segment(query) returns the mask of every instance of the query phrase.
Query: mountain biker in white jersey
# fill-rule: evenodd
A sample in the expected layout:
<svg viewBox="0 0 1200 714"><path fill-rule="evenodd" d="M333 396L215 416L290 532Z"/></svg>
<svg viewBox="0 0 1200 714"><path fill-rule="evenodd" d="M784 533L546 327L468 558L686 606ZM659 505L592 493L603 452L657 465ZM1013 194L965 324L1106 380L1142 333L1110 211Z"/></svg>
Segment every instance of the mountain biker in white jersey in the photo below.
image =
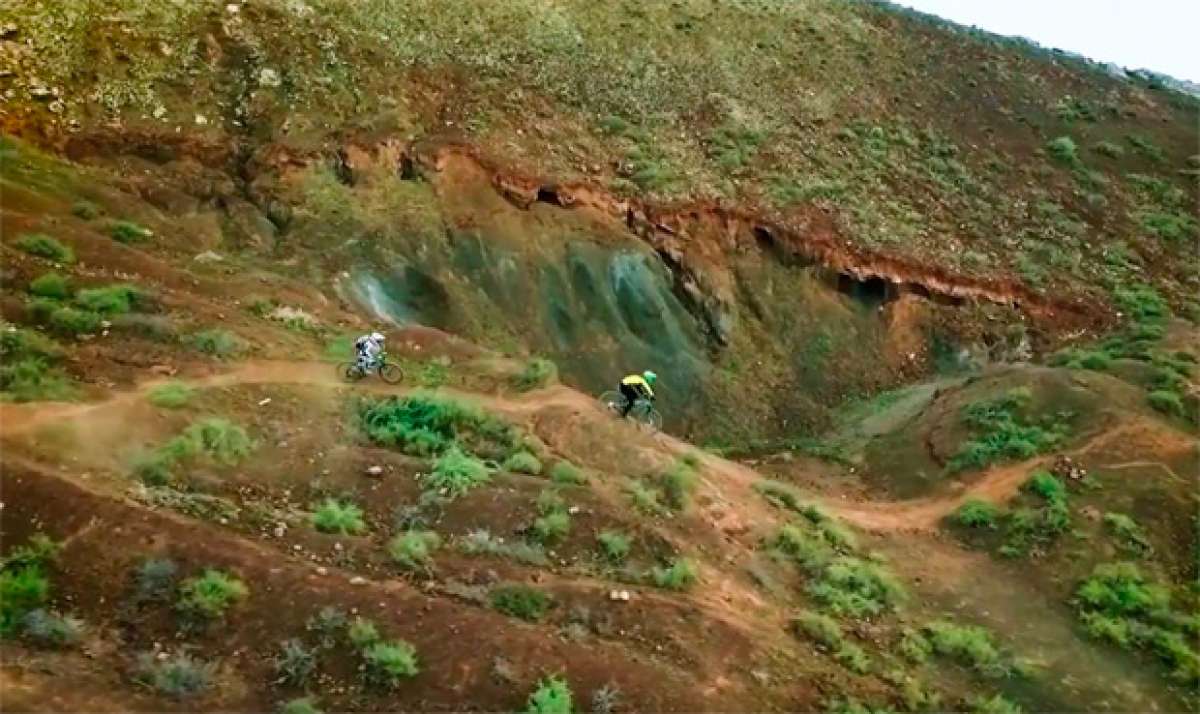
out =
<svg viewBox="0 0 1200 714"><path fill-rule="evenodd" d="M364 372L377 365L379 355L383 352L385 336L377 331L359 337L354 344L357 355L357 365Z"/></svg>

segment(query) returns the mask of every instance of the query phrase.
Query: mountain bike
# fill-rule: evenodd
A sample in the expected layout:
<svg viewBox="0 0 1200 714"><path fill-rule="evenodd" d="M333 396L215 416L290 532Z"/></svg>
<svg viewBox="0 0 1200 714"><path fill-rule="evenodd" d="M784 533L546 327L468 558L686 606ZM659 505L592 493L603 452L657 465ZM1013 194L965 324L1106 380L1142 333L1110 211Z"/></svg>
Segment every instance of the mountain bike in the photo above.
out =
<svg viewBox="0 0 1200 714"><path fill-rule="evenodd" d="M627 415L640 424L656 431L661 430L662 426L662 416L648 399L637 399ZM626 397L617 391L606 391L600 397L600 402L609 410L619 416L624 410L627 403Z"/></svg>
<svg viewBox="0 0 1200 714"><path fill-rule="evenodd" d="M404 376L401 368L393 363L388 362L386 353L380 353L377 357L374 365L364 368L357 361L339 364L337 368L339 376L346 382L356 382L367 376L369 372L376 372L383 381L388 384L396 384L402 381Z"/></svg>

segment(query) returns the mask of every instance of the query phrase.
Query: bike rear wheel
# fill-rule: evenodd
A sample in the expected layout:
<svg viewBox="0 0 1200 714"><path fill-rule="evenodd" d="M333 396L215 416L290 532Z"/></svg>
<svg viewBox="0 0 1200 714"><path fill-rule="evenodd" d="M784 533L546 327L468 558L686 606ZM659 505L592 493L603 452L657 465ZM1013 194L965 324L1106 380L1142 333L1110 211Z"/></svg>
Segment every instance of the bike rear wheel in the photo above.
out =
<svg viewBox="0 0 1200 714"><path fill-rule="evenodd" d="M623 408L625 403L625 399L618 391L606 391L599 397L599 401L609 410L619 414Z"/></svg>
<svg viewBox="0 0 1200 714"><path fill-rule="evenodd" d="M362 371L357 364L353 362L339 364L337 368L339 376L346 382L356 382L361 379L364 375Z"/></svg>
<svg viewBox="0 0 1200 714"><path fill-rule="evenodd" d="M647 403L639 403L630 413L639 423L655 431L660 431L662 427L662 415L653 407Z"/></svg>
<svg viewBox="0 0 1200 714"><path fill-rule="evenodd" d="M385 383L392 384L396 384L402 381L404 375L400 367L389 363L385 363L379 367L378 373L380 377Z"/></svg>

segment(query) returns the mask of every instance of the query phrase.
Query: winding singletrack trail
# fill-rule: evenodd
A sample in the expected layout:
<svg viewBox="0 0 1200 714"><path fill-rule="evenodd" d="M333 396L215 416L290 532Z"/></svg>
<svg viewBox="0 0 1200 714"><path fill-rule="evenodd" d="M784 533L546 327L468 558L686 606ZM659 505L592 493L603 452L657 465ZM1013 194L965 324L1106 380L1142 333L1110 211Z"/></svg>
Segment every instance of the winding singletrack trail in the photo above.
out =
<svg viewBox="0 0 1200 714"><path fill-rule="evenodd" d="M393 386L370 379L349 386L338 378L331 363L306 361L260 360L245 362L228 371L194 379L155 379L142 382L132 389L116 392L107 400L85 403L46 403L0 404L0 438L8 439L47 424L76 419L142 398L148 391L167 381L181 381L199 389L251 384L299 384L350 388L378 393L401 395L425 390L403 386ZM935 530L939 522L971 498L1001 503L1015 495L1031 470L1045 465L1050 457L1040 457L1021 462L1007 464L984 471L967 488L952 494L897 501L849 502L828 498L815 498L822 508L853 525L870 532L918 532ZM436 392L510 416L521 416L556 407L602 415L600 405L590 396L565 386L554 386L516 396L497 396L440 387ZM653 437L657 444L673 454L695 453L706 469L706 478L747 493L763 476L747 466L699 450L688 443L661 432ZM1101 432L1069 454L1077 457L1102 445L1146 427L1139 418Z"/></svg>

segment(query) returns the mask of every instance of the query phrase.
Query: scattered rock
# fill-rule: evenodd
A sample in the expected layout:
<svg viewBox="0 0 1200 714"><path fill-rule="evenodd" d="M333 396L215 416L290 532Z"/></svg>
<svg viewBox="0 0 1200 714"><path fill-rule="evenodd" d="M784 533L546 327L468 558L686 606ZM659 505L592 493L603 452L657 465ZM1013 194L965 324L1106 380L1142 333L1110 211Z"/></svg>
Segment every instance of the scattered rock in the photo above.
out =
<svg viewBox="0 0 1200 714"><path fill-rule="evenodd" d="M173 376L177 373L177 369L173 366L160 364L156 364L149 368L151 373L164 376Z"/></svg>
<svg viewBox="0 0 1200 714"><path fill-rule="evenodd" d="M364 577L360 576L354 576L349 581L351 585L357 585L355 586L366 585L367 581Z"/></svg>
<svg viewBox="0 0 1200 714"><path fill-rule="evenodd" d="M366 475L374 477L378 477L382 476L383 472L383 467L378 465L374 465L369 467L365 471Z"/></svg>
<svg viewBox="0 0 1200 714"><path fill-rule="evenodd" d="M223 256L213 251L209 250L210 251L205 251L194 256L193 260L197 262L206 263L220 262L224 260Z"/></svg>
<svg viewBox="0 0 1200 714"><path fill-rule="evenodd" d="M0 27L0 39L10 39L18 33L18 27L14 22L9 22Z"/></svg>
<svg viewBox="0 0 1200 714"><path fill-rule="evenodd" d="M1101 512L1095 506L1085 506L1080 509L1081 515L1087 519L1093 521L1099 521L1102 516Z"/></svg>
<svg viewBox="0 0 1200 714"><path fill-rule="evenodd" d="M265 87L277 87L281 85L281 78L279 74L276 70L269 68L262 68L259 73L258 80L259 84Z"/></svg>
<svg viewBox="0 0 1200 714"><path fill-rule="evenodd" d="M568 507L568 513L571 515L577 515L580 511L580 507L576 505Z"/></svg>
<svg viewBox="0 0 1200 714"><path fill-rule="evenodd" d="M325 566L320 566L316 568L316 573L321 576L324 576L328 574L328 570Z"/></svg>
<svg viewBox="0 0 1200 714"><path fill-rule="evenodd" d="M208 120L207 117L201 114L196 114L194 120L196 125L203 126L208 124Z"/></svg>
<svg viewBox="0 0 1200 714"><path fill-rule="evenodd" d="M272 399L268 397L261 400L257 403L259 407L265 406L271 403Z"/></svg>

